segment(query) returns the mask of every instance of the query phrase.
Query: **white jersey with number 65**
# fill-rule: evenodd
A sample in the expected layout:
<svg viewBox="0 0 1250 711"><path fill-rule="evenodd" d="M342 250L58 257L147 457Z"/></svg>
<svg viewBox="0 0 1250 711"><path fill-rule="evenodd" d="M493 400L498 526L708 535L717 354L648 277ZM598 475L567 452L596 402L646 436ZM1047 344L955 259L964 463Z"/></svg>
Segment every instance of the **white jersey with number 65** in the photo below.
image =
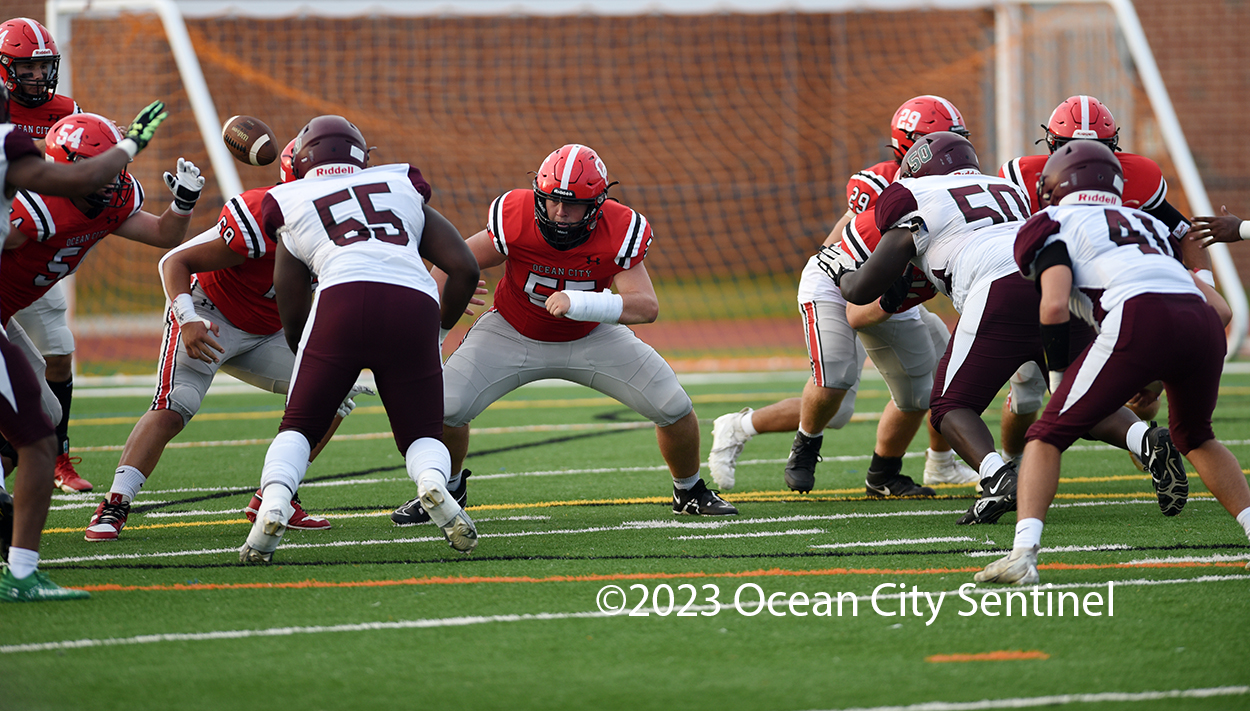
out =
<svg viewBox="0 0 1250 711"><path fill-rule="evenodd" d="M318 280L320 289L348 282L379 282L417 289L438 300L438 289L418 252L425 223L423 208L425 201L413 181L424 182L419 173L406 164L390 164L366 169L340 176L307 177L274 187L266 196L262 210L266 232L277 232L286 249L310 268Z"/></svg>

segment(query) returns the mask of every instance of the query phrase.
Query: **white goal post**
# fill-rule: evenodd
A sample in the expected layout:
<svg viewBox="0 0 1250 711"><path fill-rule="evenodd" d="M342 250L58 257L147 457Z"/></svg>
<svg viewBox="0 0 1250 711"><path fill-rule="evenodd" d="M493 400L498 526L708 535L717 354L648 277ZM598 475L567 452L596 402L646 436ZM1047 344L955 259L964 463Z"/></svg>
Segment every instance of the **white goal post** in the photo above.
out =
<svg viewBox="0 0 1250 711"><path fill-rule="evenodd" d="M73 54L72 17L83 14L114 14L126 11L157 13L166 32L218 184L224 197L239 193L242 186L233 160L220 140L221 122L191 43L184 18L202 19L223 16L262 18L306 17L555 16L598 15L607 16L806 13L903 12L911 10L986 10L994 12L994 93L996 165L1007 158L1028 153L1026 140L1035 130L1037 116L1028 117L1022 98L1026 90L1020 54L1020 18L1025 9L1060 5L1109 7L1158 124L1158 130L1194 214L1212 214L1212 206L1131 0L844 0L775 0L749 3L742 0L380 0L376 3L314 0L46 0L47 24L66 55ZM1209 249L1219 283L1234 313L1229 339L1229 358L1236 355L1246 336L1250 318L1246 294L1226 245L1216 244ZM69 61L62 63L62 89L69 94L72 79Z"/></svg>

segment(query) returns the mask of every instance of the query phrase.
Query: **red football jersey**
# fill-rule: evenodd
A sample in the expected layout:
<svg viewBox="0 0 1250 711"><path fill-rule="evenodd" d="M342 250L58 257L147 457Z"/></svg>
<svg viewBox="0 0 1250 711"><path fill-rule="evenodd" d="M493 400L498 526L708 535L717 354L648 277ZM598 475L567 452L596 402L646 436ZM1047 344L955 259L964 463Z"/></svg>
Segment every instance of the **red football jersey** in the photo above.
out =
<svg viewBox="0 0 1250 711"><path fill-rule="evenodd" d="M493 202L489 211L487 228L496 249L507 257L504 276L496 288L494 307L521 334L534 340L560 342L575 340L584 337L599 324L595 322L576 321L550 315L545 308L546 296L564 290L601 291L610 287L615 275L641 262L645 257L652 239L651 226L644 216L613 200L606 201L590 239L573 249L559 251L549 245L541 234L535 216L535 196L531 189L519 189L508 192Z"/></svg>
<svg viewBox="0 0 1250 711"><path fill-rule="evenodd" d="M899 169L899 164L891 159L880 163L855 173L849 180L847 186L847 196L849 209L856 214L862 213L874 207L878 196L888 185L894 181Z"/></svg>
<svg viewBox="0 0 1250 711"><path fill-rule="evenodd" d="M0 261L0 323L6 325L13 314L27 307L49 290L53 284L74 272L91 248L141 209L145 195L139 181L132 176L133 188L123 206L106 208L97 215L90 217L75 207L70 198L45 196L22 190L16 195L10 215L11 229L22 232L28 239L18 248L6 251Z"/></svg>
<svg viewBox="0 0 1250 711"><path fill-rule="evenodd" d="M1160 168L1153 160L1134 154L1116 152L1123 169L1124 183L1123 206L1149 212L1161 206L1166 199L1167 187ZM1018 158L1006 163L1000 168L999 175L1022 187L1029 196L1033 214L1040 210L1037 192L1037 183L1049 155L1035 155Z"/></svg>
<svg viewBox="0 0 1250 711"><path fill-rule="evenodd" d="M853 256L860 265L869 258L881 240L881 233L876 224L874 207L859 214L845 228L841 245L843 251ZM920 270L913 265L908 265L907 273L912 283L909 294L895 312L900 312L924 302L936 296L937 291Z"/></svg>
<svg viewBox="0 0 1250 711"><path fill-rule="evenodd" d="M198 273L195 277L212 302L230 322L247 332L258 335L269 335L282 329L273 290L273 274L276 243L263 232L260 226L262 201L273 185L247 191L229 200L223 207L217 225L218 234L233 251L244 256L247 260L240 265L214 271Z"/></svg>
<svg viewBox="0 0 1250 711"><path fill-rule="evenodd" d="M69 97L57 94L46 103L34 108L27 107L14 100L9 102L12 123L23 129L35 139L40 140L45 139L49 128L65 116L82 112L75 101Z"/></svg>

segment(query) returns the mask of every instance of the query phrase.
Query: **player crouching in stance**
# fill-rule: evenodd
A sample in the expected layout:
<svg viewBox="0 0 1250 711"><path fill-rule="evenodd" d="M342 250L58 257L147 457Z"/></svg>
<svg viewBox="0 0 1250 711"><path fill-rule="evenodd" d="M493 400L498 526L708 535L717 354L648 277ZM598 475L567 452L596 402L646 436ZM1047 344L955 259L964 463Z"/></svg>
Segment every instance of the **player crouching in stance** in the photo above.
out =
<svg viewBox="0 0 1250 711"><path fill-rule="evenodd" d="M447 490L451 461L441 440L443 391L439 329L451 329L474 295L480 272L471 252L453 225L426 204L432 189L417 169L403 163L368 168L368 146L358 128L340 116L319 116L308 123L296 138L292 166L297 181L273 187L263 199L261 228L277 245L274 269L274 287L285 338L296 355L284 418L268 451L261 475L262 504L239 557L244 564L270 561L295 511L291 502L306 471L312 446L323 439L340 405L364 368L371 368L397 444L424 508L455 550L471 552L478 542L475 525ZM439 290L422 259L448 273L440 309ZM319 285L314 299L311 284L315 272Z"/></svg>
<svg viewBox="0 0 1250 711"><path fill-rule="evenodd" d="M1029 429L1018 481L1018 520L1012 552L975 575L975 581L1028 585L1038 583L1037 558L1045 514L1057 491L1062 451L1151 381L1162 380L1168 397L1170 434L1175 446L1192 462L1206 486L1250 535L1250 490L1237 459L1215 438L1211 425L1226 348L1224 325L1212 304L1221 297L1181 265L1177 240L1163 223L1143 212L1121 206L1122 166L1109 148L1095 141L1078 139L1056 150L1046 163L1037 189L1043 210L1030 218L1017 234L1014 255L1022 275L1038 283L1041 294L1039 310L1048 367L1063 378L1039 421ZM1073 313L1100 330L1094 342L1068 364L1068 324Z"/></svg>
<svg viewBox="0 0 1250 711"><path fill-rule="evenodd" d="M652 241L652 229L644 216L606 196L610 187L605 163L586 145L568 144L551 153L540 166L531 190L517 188L496 199L489 208L487 228L466 240L482 269L505 264L505 272L495 291L494 309L482 314L444 366L445 412L443 435L452 456L452 471L459 472L468 450L470 422L489 405L521 385L541 379L558 378L590 387L615 399L656 424L657 441L674 481L673 510L677 514L712 515L737 514L737 510L708 488L700 477L699 426L692 402L666 361L624 324L653 323L658 314L658 300L643 262ZM393 519L411 508L411 503L397 511Z"/></svg>

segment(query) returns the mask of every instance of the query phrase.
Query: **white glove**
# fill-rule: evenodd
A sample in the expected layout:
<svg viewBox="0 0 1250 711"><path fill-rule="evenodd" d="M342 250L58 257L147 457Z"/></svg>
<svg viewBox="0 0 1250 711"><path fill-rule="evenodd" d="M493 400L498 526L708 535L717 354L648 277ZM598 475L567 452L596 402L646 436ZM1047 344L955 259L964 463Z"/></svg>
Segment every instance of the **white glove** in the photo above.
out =
<svg viewBox="0 0 1250 711"><path fill-rule="evenodd" d="M840 281L843 276L857 269L858 265L853 256L843 251L840 246L822 246L816 255L819 267L840 287Z"/></svg>
<svg viewBox="0 0 1250 711"><path fill-rule="evenodd" d="M1048 375L1050 392L1053 394L1057 391L1062 383L1065 371L1061 370L1051 370Z"/></svg>
<svg viewBox="0 0 1250 711"><path fill-rule="evenodd" d="M200 170L191 162L179 157L175 175L165 171L163 176L165 183L174 195L173 209L176 214L183 215L190 214L199 198L205 184L205 178L200 175Z"/></svg>
<svg viewBox="0 0 1250 711"><path fill-rule="evenodd" d="M353 398L359 395L375 395L376 393L372 388L359 384L354 384L338 408L336 413L338 417L343 418L347 417L354 409L357 406Z"/></svg>

